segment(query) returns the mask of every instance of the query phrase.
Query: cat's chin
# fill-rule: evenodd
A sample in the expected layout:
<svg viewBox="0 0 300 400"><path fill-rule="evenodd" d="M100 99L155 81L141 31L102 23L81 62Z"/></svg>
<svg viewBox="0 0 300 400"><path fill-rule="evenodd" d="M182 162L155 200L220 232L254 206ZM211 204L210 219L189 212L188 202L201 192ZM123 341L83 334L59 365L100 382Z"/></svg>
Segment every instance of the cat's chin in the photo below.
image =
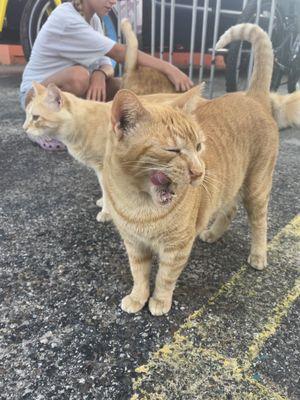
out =
<svg viewBox="0 0 300 400"><path fill-rule="evenodd" d="M41 132L36 130L28 130L30 129L26 130L26 133L30 138L35 139L49 139L49 135L48 137L42 130Z"/></svg>

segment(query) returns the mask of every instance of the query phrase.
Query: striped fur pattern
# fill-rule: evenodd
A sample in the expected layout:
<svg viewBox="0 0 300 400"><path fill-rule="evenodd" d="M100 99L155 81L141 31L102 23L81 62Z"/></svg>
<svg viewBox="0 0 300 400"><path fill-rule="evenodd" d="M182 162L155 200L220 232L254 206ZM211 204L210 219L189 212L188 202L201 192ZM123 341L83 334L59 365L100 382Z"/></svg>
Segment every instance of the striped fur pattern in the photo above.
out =
<svg viewBox="0 0 300 400"><path fill-rule="evenodd" d="M129 73L135 71L137 68L138 40L134 32L133 31L132 26L130 22L127 18L124 18L121 22L121 30L126 42L127 49L126 50L126 56L125 60L124 71L125 73Z"/></svg>
<svg viewBox="0 0 300 400"><path fill-rule="evenodd" d="M102 170L107 138L109 134L111 103L103 103L85 100L79 98L69 93L59 90L55 85L51 84L46 88L40 84L34 83L35 96L26 109L26 120L23 126L25 130L33 136L42 136L46 135L60 140L66 145L70 154L76 159L95 171L102 189L103 197L97 201L97 205L103 209L98 214L96 219L100 222L104 222L111 219L106 204L106 198L102 183ZM165 103L177 108L192 112L201 103L205 101L201 97L202 86L196 86L185 93L155 94L141 97L142 102L154 102ZM53 99L60 99L60 104L54 102Z"/></svg>
<svg viewBox="0 0 300 400"><path fill-rule="evenodd" d="M172 93L176 92L174 85L171 82L162 72L146 67L137 67L138 46L138 42L134 32L133 32L131 24L126 18L122 20L121 28L127 47L125 59L125 72L122 78L122 88L131 90L138 95L158 93Z"/></svg>
<svg viewBox="0 0 300 400"><path fill-rule="evenodd" d="M224 33L216 45L216 49L223 48L231 42L237 40L245 40L250 42L253 46L253 50L255 55L254 60L253 72L248 91L248 95L263 95L268 102L267 94L268 92L271 103L272 113L278 125L279 129L290 127L300 127L300 91L284 95L276 93L269 93L269 90L271 82L274 56L273 55L272 45L266 32L262 30L259 26L249 23L237 25L231 28Z"/></svg>
<svg viewBox="0 0 300 400"><path fill-rule="evenodd" d="M270 81L270 67L259 68L259 64L268 64L271 45L268 38L256 27L247 25L231 28L225 35L226 40L221 39L220 44L226 44L231 38L238 39L245 38L256 39L259 43L254 42L255 67L250 92L229 94L213 100L200 103L192 113L185 113L168 106L156 104L142 104L132 91L122 90L115 96L111 112L112 132L108 139L103 172L103 181L108 201L109 210L126 246L133 279L133 287L131 293L122 299L122 310L131 313L139 311L149 299L149 311L154 315L162 315L170 310L176 281L187 262L195 238L199 235L202 240L211 243L219 239L228 228L236 212L237 200L241 197L247 211L251 232L251 247L248 262L254 269L262 270L267 264L266 244L267 238L267 211L272 182L272 176L278 152L278 129L272 116L268 91L264 81ZM153 255L158 255L160 262L156 278L154 291L150 298L149 276Z"/></svg>
<svg viewBox="0 0 300 400"><path fill-rule="evenodd" d="M129 20L125 18L122 20L121 29L127 45L124 73L122 80L122 88L131 90L137 94L141 95L162 92L174 93L174 87L164 75L157 71L147 68L137 67L137 63L138 41ZM254 44L254 49L256 56L255 61L258 57L269 61L262 64L255 62L252 82L256 82L254 86L260 88L261 83L263 90L269 91L269 84L271 77L273 53L266 33L258 29L256 25L248 24L243 24L234 27L230 33L225 33L217 44L217 48L223 47L233 40L248 40ZM270 93L270 97L273 115L280 129L292 126L300 126L300 96L298 91L297 94L283 95L279 95L275 93ZM254 77L266 76L266 79L262 82ZM256 89L250 86L251 90Z"/></svg>
<svg viewBox="0 0 300 400"><path fill-rule="evenodd" d="M278 125L279 129L281 129L293 126L294 127L300 128L300 92L299 90L289 94L283 95L276 93L270 93L271 102L273 115Z"/></svg>
<svg viewBox="0 0 300 400"><path fill-rule="evenodd" d="M220 38L216 45L216 49L222 48L224 47L233 41L242 40L248 41L253 45L254 59L253 71L248 91L249 94L254 93L265 94L269 93L272 75L274 55L273 55L272 44L266 32L261 29L258 25L247 23L239 24L228 29Z"/></svg>

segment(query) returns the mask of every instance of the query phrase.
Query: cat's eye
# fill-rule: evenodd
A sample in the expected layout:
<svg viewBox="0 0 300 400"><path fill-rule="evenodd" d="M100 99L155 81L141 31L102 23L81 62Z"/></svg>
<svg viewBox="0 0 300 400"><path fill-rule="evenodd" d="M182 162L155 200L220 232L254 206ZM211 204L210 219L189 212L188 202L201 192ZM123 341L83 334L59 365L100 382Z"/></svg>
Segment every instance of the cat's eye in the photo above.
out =
<svg viewBox="0 0 300 400"><path fill-rule="evenodd" d="M201 147L201 143L198 143L196 147L196 150L197 152L200 151L202 146Z"/></svg>
<svg viewBox="0 0 300 400"><path fill-rule="evenodd" d="M180 149L174 148L167 148L164 150L171 152L173 152L178 154L182 151Z"/></svg>
<svg viewBox="0 0 300 400"><path fill-rule="evenodd" d="M32 115L32 119L33 121L37 121L39 118L39 116L37 115Z"/></svg>

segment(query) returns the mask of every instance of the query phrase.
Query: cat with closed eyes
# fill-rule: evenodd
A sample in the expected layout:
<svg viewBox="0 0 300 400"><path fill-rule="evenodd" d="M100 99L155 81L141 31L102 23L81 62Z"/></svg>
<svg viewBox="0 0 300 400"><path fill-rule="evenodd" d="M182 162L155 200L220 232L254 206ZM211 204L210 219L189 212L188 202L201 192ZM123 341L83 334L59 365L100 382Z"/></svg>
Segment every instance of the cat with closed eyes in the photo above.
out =
<svg viewBox="0 0 300 400"><path fill-rule="evenodd" d="M172 93L175 92L175 88L164 74L156 70L145 67L140 67L137 65L138 45L138 41L130 23L127 19L123 19L121 25L121 29L126 42L127 49L126 52L124 74L122 77L122 88L132 90L134 93L139 95L144 94L168 92ZM300 127L300 91L298 90L290 94L282 94L270 92L269 94L272 107L272 112L273 116L277 122L279 129L286 128L291 126Z"/></svg>
<svg viewBox="0 0 300 400"><path fill-rule="evenodd" d="M266 33L255 24L241 24L228 29L216 45L221 48L234 40L247 40L252 43L254 51L254 67L249 89L246 93L234 93L201 103L190 112L185 112L163 104L143 104L133 92L123 89L116 95L111 108L112 131L108 138L103 171L103 183L112 218L122 237L128 254L133 281L132 291L122 299L122 310L133 314L142 309L148 300L151 315L162 315L170 310L176 282L188 260L195 239L198 235L202 240L211 243L219 239L228 228L236 211L238 199L242 199L247 212L251 231L251 246L248 262L254 268L260 270L267 266L267 211L279 141L278 128L273 118L269 92L273 63L272 45ZM149 275L154 254L159 256L159 267L156 277L154 291L150 297Z"/></svg>

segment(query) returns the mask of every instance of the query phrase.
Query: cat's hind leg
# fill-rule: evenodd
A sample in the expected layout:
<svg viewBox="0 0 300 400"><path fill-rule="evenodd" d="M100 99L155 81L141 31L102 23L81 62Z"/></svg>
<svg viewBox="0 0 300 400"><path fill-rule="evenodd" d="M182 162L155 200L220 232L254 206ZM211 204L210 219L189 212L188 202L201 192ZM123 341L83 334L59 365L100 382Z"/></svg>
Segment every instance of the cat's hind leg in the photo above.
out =
<svg viewBox="0 0 300 400"><path fill-rule="evenodd" d="M256 174L252 173L252 175L245 183L245 188L243 198L243 202L246 209L251 231L251 245L250 254L248 258L248 263L254 268L258 270L264 269L267 265L267 216L269 197L271 189L272 179L272 171L269 167L269 170L265 172Z"/></svg>
<svg viewBox="0 0 300 400"><path fill-rule="evenodd" d="M208 243L212 243L220 239L228 228L237 211L237 202L234 200L218 211L217 215L215 219L210 228L203 231L198 235L203 241Z"/></svg>

